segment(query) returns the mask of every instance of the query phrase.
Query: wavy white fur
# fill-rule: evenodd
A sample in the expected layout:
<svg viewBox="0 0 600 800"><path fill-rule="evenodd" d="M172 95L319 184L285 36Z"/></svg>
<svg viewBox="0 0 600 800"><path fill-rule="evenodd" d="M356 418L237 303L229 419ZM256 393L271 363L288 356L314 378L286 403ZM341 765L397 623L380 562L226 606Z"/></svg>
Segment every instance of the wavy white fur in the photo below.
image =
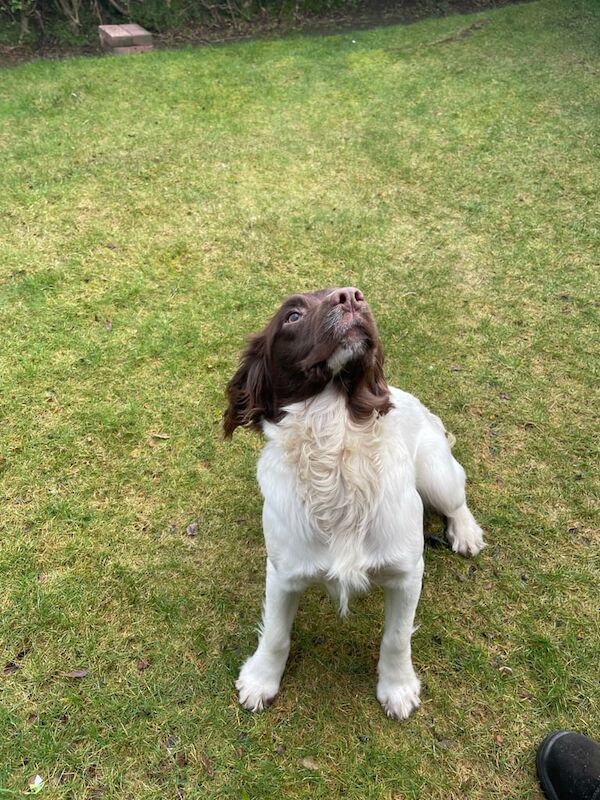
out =
<svg viewBox="0 0 600 800"><path fill-rule="evenodd" d="M372 523L382 491L381 429L383 419L374 413L366 423L356 424L349 418L344 398L330 390L319 395L309 402L292 406L281 424L267 427L266 433L283 452L286 462L294 473L297 498L305 510L308 524L304 533L307 540L317 539L327 547L330 557L326 579L339 585L341 613L348 613L348 597L354 591L364 591L369 586L368 567L364 552L364 539Z"/></svg>
<svg viewBox="0 0 600 800"><path fill-rule="evenodd" d="M287 407L285 415L279 423L263 422L267 442L259 459L257 474L264 500L263 523L268 558L265 604L258 648L242 668L237 684L242 705L254 711L265 707L277 693L289 651L291 627L301 592L312 582L323 582L346 614L350 596L374 583L384 586L386 615L378 672L377 696L389 717L406 718L419 702L419 682L412 665L410 641L423 571L422 501L426 501L448 517L448 536L454 550L466 555L475 555L483 546L482 532L467 507L464 493L465 473L453 457L442 422L410 394L390 387L393 408L384 416L374 415L362 424L351 421L343 398L331 385L316 397Z"/></svg>

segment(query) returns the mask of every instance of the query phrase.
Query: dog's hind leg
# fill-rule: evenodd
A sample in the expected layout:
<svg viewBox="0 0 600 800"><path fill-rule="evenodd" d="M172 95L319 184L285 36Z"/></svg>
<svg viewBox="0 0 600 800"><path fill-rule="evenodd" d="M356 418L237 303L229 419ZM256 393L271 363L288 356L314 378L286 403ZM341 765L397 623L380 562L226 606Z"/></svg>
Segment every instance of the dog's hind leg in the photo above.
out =
<svg viewBox="0 0 600 800"><path fill-rule="evenodd" d="M419 443L416 460L416 475L417 489L425 504L430 506L447 518L447 527L446 534L454 552L467 556L477 555L484 546L483 533L467 505L465 491L466 476L463 468L453 457L448 443L443 432L433 428L424 435Z"/></svg>

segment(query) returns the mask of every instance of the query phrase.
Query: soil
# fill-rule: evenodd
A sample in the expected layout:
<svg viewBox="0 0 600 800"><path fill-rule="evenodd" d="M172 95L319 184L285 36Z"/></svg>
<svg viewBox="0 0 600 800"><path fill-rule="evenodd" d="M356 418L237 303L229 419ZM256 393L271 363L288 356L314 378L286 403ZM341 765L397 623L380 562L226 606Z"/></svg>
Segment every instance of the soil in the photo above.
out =
<svg viewBox="0 0 600 800"><path fill-rule="evenodd" d="M276 38L292 33L300 33L304 35L324 35L355 29L365 29L396 24L407 24L429 17L478 12L513 4L522 0L399 0L363 0L359 7L322 14L297 12L284 18L259 16L250 21L224 22L220 25L193 26L180 30L163 33L153 32L155 48L171 48L194 45L199 46L215 45L261 38ZM40 58L55 60L76 56L99 55L106 52L97 41L76 45L46 38L34 43L10 44L0 43L0 67L10 66Z"/></svg>

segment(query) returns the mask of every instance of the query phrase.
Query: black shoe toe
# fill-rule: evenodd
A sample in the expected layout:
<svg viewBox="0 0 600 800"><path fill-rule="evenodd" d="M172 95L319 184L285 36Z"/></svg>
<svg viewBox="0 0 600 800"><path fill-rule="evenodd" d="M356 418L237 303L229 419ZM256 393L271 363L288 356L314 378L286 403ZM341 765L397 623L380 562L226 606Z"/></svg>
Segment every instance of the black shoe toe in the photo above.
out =
<svg viewBox="0 0 600 800"><path fill-rule="evenodd" d="M544 793L549 800L600 800L600 744L586 736L568 731L558 731L547 736L539 747L536 760L538 776Z"/></svg>

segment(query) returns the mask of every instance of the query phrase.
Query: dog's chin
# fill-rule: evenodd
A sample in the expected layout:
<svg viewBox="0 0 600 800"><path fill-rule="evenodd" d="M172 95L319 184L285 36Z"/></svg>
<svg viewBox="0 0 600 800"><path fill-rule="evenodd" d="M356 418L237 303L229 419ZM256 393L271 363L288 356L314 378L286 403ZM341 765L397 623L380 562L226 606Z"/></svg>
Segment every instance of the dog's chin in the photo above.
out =
<svg viewBox="0 0 600 800"><path fill-rule="evenodd" d="M368 342L364 334L360 336L353 335L344 338L327 361L327 365L334 375L338 373L351 362L362 358L368 350Z"/></svg>

